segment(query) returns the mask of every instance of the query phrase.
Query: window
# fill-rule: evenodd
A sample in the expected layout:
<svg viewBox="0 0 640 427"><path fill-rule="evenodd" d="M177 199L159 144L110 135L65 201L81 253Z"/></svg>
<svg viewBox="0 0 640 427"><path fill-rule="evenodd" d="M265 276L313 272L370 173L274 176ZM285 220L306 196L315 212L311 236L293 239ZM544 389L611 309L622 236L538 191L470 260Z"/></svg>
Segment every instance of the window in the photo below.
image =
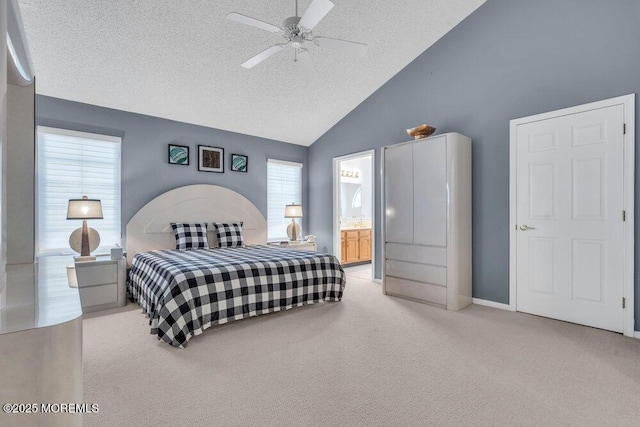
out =
<svg viewBox="0 0 640 427"><path fill-rule="evenodd" d="M268 240L288 240L287 233L287 227L292 220L284 217L285 205L293 203L302 204L302 164L271 159L268 159L267 172L267 236ZM302 230L302 218L296 219Z"/></svg>
<svg viewBox="0 0 640 427"><path fill-rule="evenodd" d="M68 200L86 195L91 199L101 199L104 220L88 220L88 226L94 228L100 233L100 246L94 253L104 253L116 243L121 243L121 138L115 137L42 127L37 128L37 193L36 197L37 213L36 255L73 253L68 244L70 233L82 225L80 220L66 220Z"/></svg>

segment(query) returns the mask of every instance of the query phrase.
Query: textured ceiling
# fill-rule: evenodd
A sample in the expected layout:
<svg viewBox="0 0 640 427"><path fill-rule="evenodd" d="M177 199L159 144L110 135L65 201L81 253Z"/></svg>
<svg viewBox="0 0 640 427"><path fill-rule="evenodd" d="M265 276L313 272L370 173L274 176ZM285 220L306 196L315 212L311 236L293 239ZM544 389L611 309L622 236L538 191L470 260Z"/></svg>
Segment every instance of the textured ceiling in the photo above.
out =
<svg viewBox="0 0 640 427"><path fill-rule="evenodd" d="M293 61L293 50L289 48L251 69L239 67L245 60L272 45L283 41L283 36L229 21L224 18L232 10L278 25L286 17L294 15L294 0L261 1L255 0L19 0L37 83L37 93L45 95L309 146L404 67L482 4L486 0L379 0L357 1L334 0L335 6L314 30L315 34L367 43L370 47L365 57L351 58L341 52L318 46L310 47L318 78L309 82ZM299 0L300 16L312 0Z"/></svg>

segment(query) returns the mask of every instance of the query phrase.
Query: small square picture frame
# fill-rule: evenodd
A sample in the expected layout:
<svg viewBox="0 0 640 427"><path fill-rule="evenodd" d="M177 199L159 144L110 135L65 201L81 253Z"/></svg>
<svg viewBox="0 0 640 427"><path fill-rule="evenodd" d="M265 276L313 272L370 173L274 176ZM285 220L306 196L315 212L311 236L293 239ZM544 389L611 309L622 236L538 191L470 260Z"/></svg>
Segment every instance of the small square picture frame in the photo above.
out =
<svg viewBox="0 0 640 427"><path fill-rule="evenodd" d="M168 144L168 163L170 164L188 166L190 157L189 148L188 146L179 145L175 144Z"/></svg>
<svg viewBox="0 0 640 427"><path fill-rule="evenodd" d="M224 149L219 147L215 147L203 145L198 145L198 171L221 173L224 173Z"/></svg>
<svg viewBox="0 0 640 427"><path fill-rule="evenodd" d="M248 156L240 154L235 154L231 153L231 160L230 167L231 171L240 172L244 172L244 173L248 172Z"/></svg>

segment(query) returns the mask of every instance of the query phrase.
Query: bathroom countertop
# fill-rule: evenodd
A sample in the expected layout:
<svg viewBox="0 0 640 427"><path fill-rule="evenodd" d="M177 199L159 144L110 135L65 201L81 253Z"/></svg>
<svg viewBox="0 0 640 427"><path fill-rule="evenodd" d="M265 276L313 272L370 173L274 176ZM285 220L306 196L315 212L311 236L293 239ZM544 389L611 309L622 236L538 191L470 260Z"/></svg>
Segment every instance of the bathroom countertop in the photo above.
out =
<svg viewBox="0 0 640 427"><path fill-rule="evenodd" d="M69 288L66 273L66 266L73 263L73 256L50 256L42 259L40 263L7 266L7 307L0 311L0 335L32 329L52 326L60 324L76 319L82 315L82 311L78 288Z"/></svg>

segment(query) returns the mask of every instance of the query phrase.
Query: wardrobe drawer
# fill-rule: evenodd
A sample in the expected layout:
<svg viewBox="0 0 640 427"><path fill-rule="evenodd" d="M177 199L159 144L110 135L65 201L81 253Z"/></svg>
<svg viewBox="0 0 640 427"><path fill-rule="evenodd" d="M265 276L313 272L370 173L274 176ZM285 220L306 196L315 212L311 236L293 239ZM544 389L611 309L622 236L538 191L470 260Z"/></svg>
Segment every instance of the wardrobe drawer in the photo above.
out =
<svg viewBox="0 0 640 427"><path fill-rule="evenodd" d="M390 277L385 277L385 290L387 294L396 295L402 297L406 297L441 305L446 306L446 287L417 282Z"/></svg>
<svg viewBox="0 0 640 427"><path fill-rule="evenodd" d="M446 248L442 247L438 247L414 245L394 243L387 243L385 249L385 255L387 259L401 260L420 263L442 266L446 266L447 257Z"/></svg>
<svg viewBox="0 0 640 427"><path fill-rule="evenodd" d="M446 286L446 267L442 267L423 264L414 263L392 260L388 259L385 264L385 276L392 276L398 278L411 280Z"/></svg>

